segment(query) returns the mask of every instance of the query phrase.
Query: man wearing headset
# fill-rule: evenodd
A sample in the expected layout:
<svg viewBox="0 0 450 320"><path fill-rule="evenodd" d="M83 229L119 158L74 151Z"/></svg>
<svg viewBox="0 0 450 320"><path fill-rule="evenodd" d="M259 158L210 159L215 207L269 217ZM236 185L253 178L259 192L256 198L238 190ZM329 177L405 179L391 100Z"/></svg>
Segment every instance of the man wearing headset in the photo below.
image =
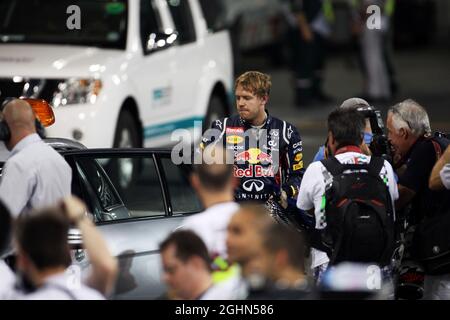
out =
<svg viewBox="0 0 450 320"><path fill-rule="evenodd" d="M0 183L0 198L8 208L15 219L22 213L30 209L52 205L62 198L71 194L71 181L72 173L71 169L62 156L44 142L38 133L40 125L30 105L25 100L16 99L7 101L3 106L0 115L0 139L11 152L3 168Z"/></svg>

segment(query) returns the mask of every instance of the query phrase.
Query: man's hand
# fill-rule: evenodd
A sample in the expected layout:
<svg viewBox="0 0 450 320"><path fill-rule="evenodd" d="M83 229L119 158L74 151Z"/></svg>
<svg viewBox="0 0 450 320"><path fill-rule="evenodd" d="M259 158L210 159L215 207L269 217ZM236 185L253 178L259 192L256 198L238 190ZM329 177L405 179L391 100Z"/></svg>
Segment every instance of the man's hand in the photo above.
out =
<svg viewBox="0 0 450 320"><path fill-rule="evenodd" d="M89 276L86 280L86 284L102 293L107 297L112 293L118 270L118 266L117 259L111 254L104 238L95 226L90 219L86 219L87 209L83 201L73 196L69 196L62 201L61 206L69 221L78 227L82 233L83 241L83 245L90 260L92 268Z"/></svg>
<svg viewBox="0 0 450 320"><path fill-rule="evenodd" d="M302 13L301 13L297 15L298 26L302 37L304 41L308 42L312 42L314 38L313 32L312 32L308 22L304 14Z"/></svg>
<svg viewBox="0 0 450 320"><path fill-rule="evenodd" d="M279 202L283 209L287 209L288 205L288 200L287 200L288 198L287 193L283 190L282 190L280 195L280 199Z"/></svg>
<svg viewBox="0 0 450 320"><path fill-rule="evenodd" d="M304 28L301 33L302 33L303 40L307 42L312 42L314 40L314 36L310 28Z"/></svg>
<svg viewBox="0 0 450 320"><path fill-rule="evenodd" d="M68 196L63 200L62 204L63 210L65 213L70 222L74 224L78 224L78 222L82 220L86 217L87 209L84 203L78 198L74 196Z"/></svg>
<svg viewBox="0 0 450 320"><path fill-rule="evenodd" d="M450 163L450 146L448 147L447 147L441 158L437 160L436 164L434 166L429 179L429 187L431 190L435 190L435 191L444 189L445 187L441 178L440 173L446 164Z"/></svg>

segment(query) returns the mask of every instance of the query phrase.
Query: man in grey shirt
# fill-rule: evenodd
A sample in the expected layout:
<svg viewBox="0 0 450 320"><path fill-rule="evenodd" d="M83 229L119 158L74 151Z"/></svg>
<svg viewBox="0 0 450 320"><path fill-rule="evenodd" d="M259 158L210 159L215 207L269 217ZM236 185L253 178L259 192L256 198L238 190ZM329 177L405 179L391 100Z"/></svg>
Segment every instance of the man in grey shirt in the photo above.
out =
<svg viewBox="0 0 450 320"><path fill-rule="evenodd" d="M0 183L0 198L5 204L15 219L23 212L30 209L49 206L66 196L71 195L71 180L72 174L70 166L66 163L62 156L44 142L36 132L36 117L30 105L24 100L16 99L7 103L2 110L2 118L0 124L0 135L8 149L11 153L4 166Z"/></svg>

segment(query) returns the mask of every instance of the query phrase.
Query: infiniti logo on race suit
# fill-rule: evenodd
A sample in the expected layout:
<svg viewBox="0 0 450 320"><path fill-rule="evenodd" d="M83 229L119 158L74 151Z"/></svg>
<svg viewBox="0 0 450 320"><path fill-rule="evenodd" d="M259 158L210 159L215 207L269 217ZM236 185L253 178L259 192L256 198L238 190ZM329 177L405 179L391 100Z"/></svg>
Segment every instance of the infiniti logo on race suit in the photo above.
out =
<svg viewBox="0 0 450 320"><path fill-rule="evenodd" d="M252 179L244 182L243 185L244 190L251 192L255 191L260 192L264 187L264 182L263 182L259 180Z"/></svg>

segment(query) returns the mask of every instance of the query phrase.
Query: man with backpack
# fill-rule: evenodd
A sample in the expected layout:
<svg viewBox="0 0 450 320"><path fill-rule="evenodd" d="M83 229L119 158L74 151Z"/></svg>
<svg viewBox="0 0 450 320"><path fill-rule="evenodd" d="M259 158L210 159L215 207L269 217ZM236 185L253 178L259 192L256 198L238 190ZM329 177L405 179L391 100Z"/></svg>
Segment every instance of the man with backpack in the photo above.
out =
<svg viewBox="0 0 450 320"><path fill-rule="evenodd" d="M364 134L365 122L364 116L355 110L347 110L340 108L332 112L328 118L328 149L331 153L327 159L312 163L306 170L299 192L297 205L300 209L313 212L315 217L315 230L310 240L312 246L328 253L329 265L335 265L343 261L367 263L372 263L384 267L390 264L394 243L394 224L395 214L392 202L398 198L398 192L392 167L388 162L379 157L372 157L364 154L361 149Z"/></svg>
<svg viewBox="0 0 450 320"><path fill-rule="evenodd" d="M415 101L409 99L395 105L389 109L387 121L388 137L394 152L394 166L399 177L398 185L399 197L395 204L397 210L409 209L405 219L411 227L413 235L410 250L411 258L419 262L425 273L424 294L424 299L450 299L450 238L449 234L450 222L450 190L440 190L434 191L429 188L429 180L433 167L444 152L450 142L443 134L432 134L428 115L425 109Z"/></svg>

